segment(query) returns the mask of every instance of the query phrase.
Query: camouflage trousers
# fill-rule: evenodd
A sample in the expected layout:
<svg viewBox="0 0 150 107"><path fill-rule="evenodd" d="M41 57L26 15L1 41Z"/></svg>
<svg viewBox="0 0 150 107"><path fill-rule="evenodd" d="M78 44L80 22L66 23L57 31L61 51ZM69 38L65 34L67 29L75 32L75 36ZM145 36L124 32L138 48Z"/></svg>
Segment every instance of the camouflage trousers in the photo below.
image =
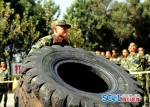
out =
<svg viewBox="0 0 150 107"><path fill-rule="evenodd" d="M8 95L8 88L4 87L0 87L0 103L1 103L3 95L4 95L4 107L6 107L7 100L8 98L7 93Z"/></svg>
<svg viewBox="0 0 150 107"><path fill-rule="evenodd" d="M150 74L141 74L143 75L139 75L137 78L137 79L140 83L143 89L144 93L144 104L149 104L149 100L150 86Z"/></svg>
<svg viewBox="0 0 150 107"><path fill-rule="evenodd" d="M147 74L146 77L146 89L148 93L149 96L150 94L150 74Z"/></svg>

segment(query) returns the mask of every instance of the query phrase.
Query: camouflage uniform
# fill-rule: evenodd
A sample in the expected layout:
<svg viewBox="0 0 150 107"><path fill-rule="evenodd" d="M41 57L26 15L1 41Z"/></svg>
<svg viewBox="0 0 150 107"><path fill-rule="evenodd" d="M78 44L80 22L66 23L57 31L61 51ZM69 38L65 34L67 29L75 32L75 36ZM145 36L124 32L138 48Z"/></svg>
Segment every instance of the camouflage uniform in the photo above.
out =
<svg viewBox="0 0 150 107"><path fill-rule="evenodd" d="M127 58L127 69L131 72L144 71L145 70L143 64L141 63L143 58L144 57L145 57L143 53L139 53L135 54L129 54L129 56ZM147 74L142 74L140 75L134 75L138 80L141 84L142 87L144 91L144 104L149 104L149 98L148 93L146 87L146 80Z"/></svg>
<svg viewBox="0 0 150 107"><path fill-rule="evenodd" d="M113 61L117 62L117 58L111 58L111 61Z"/></svg>
<svg viewBox="0 0 150 107"><path fill-rule="evenodd" d="M8 90L7 83L0 83L0 103L2 101L3 93L4 95L4 107L6 107L7 100L7 96ZM10 74L8 70L9 69L1 68L0 69L0 81L8 81L10 78Z"/></svg>
<svg viewBox="0 0 150 107"><path fill-rule="evenodd" d="M119 57L115 57L117 58L111 58L111 61L116 61L114 62L120 63L118 62L122 59Z"/></svg>
<svg viewBox="0 0 150 107"><path fill-rule="evenodd" d="M32 47L29 53L34 51L35 49L40 48L44 46L60 45L62 46L67 45L69 45L69 41L67 39L63 39L62 42L60 42L57 36L53 34L54 35L49 35L42 38L38 40L36 44L32 46ZM66 29L71 28L71 25L67 24L66 21L62 20L55 20L57 21L53 21L51 25L52 29L53 28L56 26L62 26L64 25L68 28Z"/></svg>
<svg viewBox="0 0 150 107"><path fill-rule="evenodd" d="M146 88L149 96L150 94L150 74L149 72L146 76ZM148 66L146 70L149 71L150 71L150 55L146 54L145 56L147 60Z"/></svg>
<svg viewBox="0 0 150 107"><path fill-rule="evenodd" d="M127 60L127 58L121 58L119 62L120 66L124 67L124 68L128 69Z"/></svg>
<svg viewBox="0 0 150 107"><path fill-rule="evenodd" d="M59 39L53 34L54 35L49 35L42 38L37 41L35 45L33 45L29 53L32 52L38 48L40 48L44 46L48 46L57 45L65 46L63 45L69 45L69 41L67 40L62 39L64 40L60 43Z"/></svg>

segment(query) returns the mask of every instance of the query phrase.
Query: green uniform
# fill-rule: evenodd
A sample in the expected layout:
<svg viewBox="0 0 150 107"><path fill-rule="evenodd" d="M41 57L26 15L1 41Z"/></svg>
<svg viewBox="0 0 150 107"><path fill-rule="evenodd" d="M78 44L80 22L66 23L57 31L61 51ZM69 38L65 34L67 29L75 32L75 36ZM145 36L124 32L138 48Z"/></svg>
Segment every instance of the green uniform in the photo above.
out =
<svg viewBox="0 0 150 107"><path fill-rule="evenodd" d="M121 58L119 62L120 66L124 67L124 68L128 69L127 60L127 58Z"/></svg>
<svg viewBox="0 0 150 107"><path fill-rule="evenodd" d="M44 46L60 45L62 46L67 45L69 45L69 43L67 39L63 39L61 43L58 38L59 37L55 37L57 36L53 34L54 35L49 35L42 38L38 40L36 44L34 45L33 46L30 51L29 53L35 51L35 49L40 48ZM56 20L51 23L51 28L53 28L57 26L66 26L68 30L70 27L71 29L71 25L66 23L66 21L64 20Z"/></svg>
<svg viewBox="0 0 150 107"><path fill-rule="evenodd" d="M7 83L0 83L0 103L2 101L3 93L4 95L4 107L6 107L7 100L7 96L8 90ZM9 69L1 68L0 69L0 81L8 81L10 78L10 74L8 70Z"/></svg>
<svg viewBox="0 0 150 107"><path fill-rule="evenodd" d="M145 57L143 53L138 53L136 54L129 54L129 56L127 58L127 68L129 71L130 72L136 72L139 71L137 72L144 71L145 71L145 68L143 63L142 63ZM146 80L146 78L149 77L148 74L142 74L140 75L135 75L135 76L141 84L142 87L144 91L144 104L149 104L149 97L146 86L147 86L146 83L147 85Z"/></svg>
<svg viewBox="0 0 150 107"><path fill-rule="evenodd" d="M120 60L117 56L116 58L112 58L111 61L119 62L118 61Z"/></svg>
<svg viewBox="0 0 150 107"><path fill-rule="evenodd" d="M35 49L40 48L44 46L48 46L57 45L65 46L63 45L69 45L69 41L64 39L63 40L61 43L58 38L53 34L54 35L49 35L42 38L37 41L35 45L32 46L32 48L29 53L34 51Z"/></svg>
<svg viewBox="0 0 150 107"><path fill-rule="evenodd" d="M150 94L150 74L149 72L146 76L146 88L149 96ZM146 54L145 56L147 60L148 65L146 70L149 71L150 71L150 55Z"/></svg>
<svg viewBox="0 0 150 107"><path fill-rule="evenodd" d="M127 58L127 65L128 69L130 72L143 71L142 66L140 66L140 61L139 63L140 59L140 54L136 53L138 54L129 54Z"/></svg>

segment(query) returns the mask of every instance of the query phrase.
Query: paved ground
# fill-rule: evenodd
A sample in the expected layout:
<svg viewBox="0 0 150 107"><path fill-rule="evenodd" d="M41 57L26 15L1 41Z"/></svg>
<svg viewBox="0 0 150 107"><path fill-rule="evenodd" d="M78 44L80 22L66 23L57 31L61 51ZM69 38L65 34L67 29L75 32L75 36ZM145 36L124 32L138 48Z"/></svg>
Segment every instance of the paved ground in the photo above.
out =
<svg viewBox="0 0 150 107"><path fill-rule="evenodd" d="M8 94L7 107L14 107L14 100L13 97L14 99L14 94L12 93L8 93ZM3 107L4 101L4 100L3 98L0 106L1 107Z"/></svg>

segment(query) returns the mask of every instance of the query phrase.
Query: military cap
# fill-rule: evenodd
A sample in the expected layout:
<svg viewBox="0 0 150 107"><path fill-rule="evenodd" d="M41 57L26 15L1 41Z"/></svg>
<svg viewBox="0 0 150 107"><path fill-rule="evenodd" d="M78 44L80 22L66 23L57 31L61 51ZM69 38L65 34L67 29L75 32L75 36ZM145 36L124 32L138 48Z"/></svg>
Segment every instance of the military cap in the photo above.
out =
<svg viewBox="0 0 150 107"><path fill-rule="evenodd" d="M54 28L56 26L66 25L68 27L66 28L71 28L71 25L66 23L66 21L64 20L56 20L51 23L51 27Z"/></svg>

